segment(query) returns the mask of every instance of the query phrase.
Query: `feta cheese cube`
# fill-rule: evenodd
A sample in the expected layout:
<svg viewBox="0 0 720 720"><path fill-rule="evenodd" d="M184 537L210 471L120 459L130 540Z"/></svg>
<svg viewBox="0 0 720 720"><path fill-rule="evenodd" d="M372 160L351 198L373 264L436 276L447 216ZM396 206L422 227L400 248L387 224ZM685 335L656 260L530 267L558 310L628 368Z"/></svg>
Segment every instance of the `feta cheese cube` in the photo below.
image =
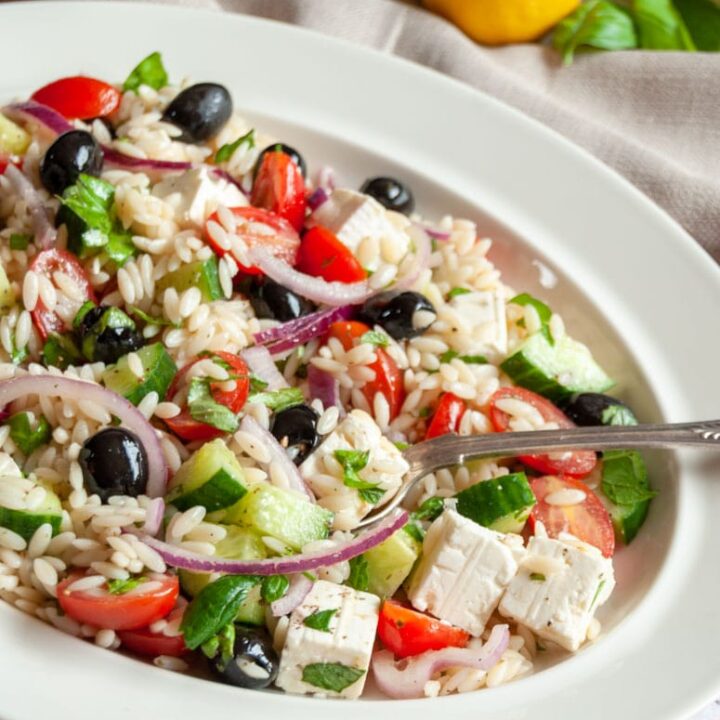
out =
<svg viewBox="0 0 720 720"><path fill-rule="evenodd" d="M518 563L524 552L513 536L506 536L483 527L452 510L446 510L430 527L424 539L422 558L412 577L407 595L413 606L419 610L428 612L442 620L462 628L475 636L481 635L489 618L497 606L503 593L517 571Z"/></svg>
<svg viewBox="0 0 720 720"><path fill-rule="evenodd" d="M362 694L372 654L378 620L380 600L377 596L321 580L315 582L310 592L299 606L292 612L280 662L276 685L287 692L301 694L321 695L351 699L357 698ZM318 685L318 671L317 664L341 665L343 668L330 669L328 675L336 681L338 672L342 674L344 668L351 668L359 678L343 688ZM326 629L316 629L305 624L307 618L321 611L333 611ZM352 679L352 675L344 681Z"/></svg>
<svg viewBox="0 0 720 720"><path fill-rule="evenodd" d="M244 206L248 204L247 198L235 185L224 179L211 176L208 167L190 169L178 175L170 175L154 186L151 193L174 206L176 222L180 225L202 225L213 212L221 205L232 207Z"/></svg>
<svg viewBox="0 0 720 720"><path fill-rule="evenodd" d="M303 463L300 467L300 472L315 494L320 505L334 512L334 530L351 530L371 510L387 501L396 493L409 466L396 446L383 436L379 428L371 416L360 410L353 410ZM385 492L376 504L368 502L361 496L359 490L345 485L343 467L335 456L335 450L348 450L369 451L368 464L358 472L360 479L376 485Z"/></svg>
<svg viewBox="0 0 720 720"><path fill-rule="evenodd" d="M508 347L506 311L506 302L500 293L493 291L472 291L454 297L438 311L438 319L444 322L448 327L457 329L453 332L451 342L453 349L462 354L484 355L494 359L506 356Z"/></svg>
<svg viewBox="0 0 720 720"><path fill-rule="evenodd" d="M587 544L532 536L528 544L526 555L516 576L511 582L500 603L499 613L527 627L541 637L554 642L571 651L576 651L586 639L588 628L596 610L608 599L615 585L612 561L602 556L599 550Z"/></svg>

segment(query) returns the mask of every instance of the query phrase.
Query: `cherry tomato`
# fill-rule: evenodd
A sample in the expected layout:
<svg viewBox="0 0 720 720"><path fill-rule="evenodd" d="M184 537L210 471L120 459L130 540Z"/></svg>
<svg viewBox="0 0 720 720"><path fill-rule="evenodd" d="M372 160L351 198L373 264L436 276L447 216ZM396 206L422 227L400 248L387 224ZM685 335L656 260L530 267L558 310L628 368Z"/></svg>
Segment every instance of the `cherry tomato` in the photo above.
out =
<svg viewBox="0 0 720 720"><path fill-rule="evenodd" d="M430 650L437 650L447 647L466 647L470 636L466 631L409 608L393 600L385 600L379 616L378 635L384 646L399 658L417 655Z"/></svg>
<svg viewBox="0 0 720 720"><path fill-rule="evenodd" d="M23 158L19 158L18 156L11 156L0 153L0 175L4 174L5 171L10 164L14 165L22 170L23 162Z"/></svg>
<svg viewBox="0 0 720 720"><path fill-rule="evenodd" d="M513 399L522 401L534 407L546 422L555 422L559 428L568 428L575 427L574 423L560 410L548 400L528 390L518 387L503 387L494 393L489 402L491 422L497 432L505 432L509 429L510 416L495 406L498 401L504 399ZM597 459L596 453L591 451L575 451L560 454L556 457L549 455L531 455L519 456L521 461L528 466L544 474L560 474L575 477L583 477L590 473L596 465Z"/></svg>
<svg viewBox="0 0 720 720"><path fill-rule="evenodd" d="M143 655L154 657L161 655L177 657L189 651L185 644L183 635L170 636L151 631L149 627L137 629L119 631L118 635L123 645L134 652ZM185 607L178 607L167 616L168 622L174 621L183 615Z"/></svg>
<svg viewBox="0 0 720 720"><path fill-rule="evenodd" d="M384 349L377 347L373 349L377 357L376 361L367 366L375 372L375 379L364 386L362 390L371 408L374 404L375 395L379 392L384 396L388 403L390 411L390 420L394 419L399 413L405 397L404 383L402 373L395 362ZM331 324L328 336L338 338L346 351L355 346L355 341L371 329L368 325L355 321L342 321Z"/></svg>
<svg viewBox="0 0 720 720"><path fill-rule="evenodd" d="M298 256L298 268L301 272L316 277L320 277L329 282L335 281L346 283L351 283L363 280L368 276L366 272L350 250L328 229L321 226L315 226L307 231L303 237Z"/></svg>
<svg viewBox="0 0 720 720"><path fill-rule="evenodd" d="M425 439L429 439L451 433L458 432L461 420L464 413L467 408L465 401L451 393L445 392L442 396L433 416L426 433Z"/></svg>
<svg viewBox="0 0 720 720"><path fill-rule="evenodd" d="M604 556L609 557L613 556L615 545L615 536L611 518L601 501L582 481L567 477L549 475L531 479L530 484L537 501L530 515L530 528L534 530L536 521L541 521L550 537L556 537L563 532L569 533L586 542L599 548ZM546 499L550 494L562 490L577 490L585 493L585 498L582 502L572 505L558 505L546 503Z"/></svg>
<svg viewBox="0 0 720 720"><path fill-rule="evenodd" d="M32 95L32 99L52 108L69 120L78 119L88 119L108 116L120 105L121 94L115 87L95 78L80 76L73 76L60 79L42 87Z"/></svg>
<svg viewBox="0 0 720 720"><path fill-rule="evenodd" d="M68 590L69 586L85 574L78 572L74 572L57 586L57 599L62 609L66 614L79 622L115 630L131 630L145 627L168 615L175 606L179 591L179 584L177 576L156 574L151 575L146 579L147 583L158 583L157 587L145 593L141 593L142 583L138 588L123 593L113 594L106 588L97 588L89 590Z"/></svg>
<svg viewBox="0 0 720 720"><path fill-rule="evenodd" d="M249 248L258 244L262 245L276 257L286 262L291 266L295 265L300 244L300 238L288 221L278 215L263 209L244 206L230 209L237 221L236 235L242 239ZM206 239L217 255L221 257L230 251L221 247L211 236L206 228ZM257 275L263 274L258 267L247 267L238 263L241 271L246 274ZM207 221L219 222L218 216L215 212Z"/></svg>
<svg viewBox="0 0 720 720"><path fill-rule="evenodd" d="M245 404L249 393L249 369L241 357L229 353L220 351L212 354L230 366L229 374L234 377L236 385L233 391L221 391L214 382L210 385L212 396L216 402L229 408L232 412L237 414ZM224 432L212 426L194 419L191 415L189 410L186 406L179 415L164 420L170 430L183 439L188 441L201 440L209 440L222 436ZM171 400L179 390L184 377L191 367L205 358L199 357L186 365L177 373L168 390L167 399Z"/></svg>
<svg viewBox="0 0 720 720"><path fill-rule="evenodd" d="M55 286L54 273L60 271L70 278L73 282L82 292L82 299L71 299L64 293L58 292L58 299L55 309L49 310L39 298L32 313L33 320L44 342L51 333L62 333L70 328L75 315L80 306L88 300L96 301L95 293L84 269L75 256L71 253L63 250L53 248L44 250L37 254L30 264L29 269L46 278Z"/></svg>
<svg viewBox="0 0 720 720"><path fill-rule="evenodd" d="M280 150L275 150L264 154L253 183L251 198L252 205L271 211L284 218L298 231L302 228L305 219L306 207L306 196L304 179L299 167L290 156Z"/></svg>

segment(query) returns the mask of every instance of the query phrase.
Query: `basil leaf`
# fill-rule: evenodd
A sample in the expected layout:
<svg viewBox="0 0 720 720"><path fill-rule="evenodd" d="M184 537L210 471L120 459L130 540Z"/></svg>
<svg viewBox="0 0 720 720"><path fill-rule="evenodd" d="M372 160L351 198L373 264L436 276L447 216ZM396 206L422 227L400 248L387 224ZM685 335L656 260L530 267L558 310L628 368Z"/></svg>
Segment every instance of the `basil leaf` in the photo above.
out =
<svg viewBox="0 0 720 720"><path fill-rule="evenodd" d="M424 501L417 510L411 513L411 519L418 521L425 520L432 522L440 516L444 510L444 499L440 497L431 497Z"/></svg>
<svg viewBox="0 0 720 720"><path fill-rule="evenodd" d="M374 346L383 348L387 347L390 343L389 337L385 333L373 330L369 330L363 334L360 339L360 343L365 344L370 344Z"/></svg>
<svg viewBox="0 0 720 720"><path fill-rule="evenodd" d="M338 611L338 609L329 609L327 610L317 611L304 619L303 624L308 627L324 632L330 633L330 623L333 617Z"/></svg>
<svg viewBox="0 0 720 720"><path fill-rule="evenodd" d="M541 324L541 333L544 334L550 345L554 345L554 340L549 328L549 324L552 317L552 310L544 303L526 292L513 297L509 302L521 306L532 306L536 311L539 317Z"/></svg>
<svg viewBox="0 0 720 720"><path fill-rule="evenodd" d="M408 535L414 539L419 542L423 542L424 536L425 534L423 529L416 522L410 521L402 528Z"/></svg>
<svg viewBox="0 0 720 720"><path fill-rule="evenodd" d="M26 250L29 244L32 240L32 236L24 233L14 233L10 235L9 244L10 249L15 250Z"/></svg>
<svg viewBox="0 0 720 720"><path fill-rule="evenodd" d="M145 85L157 90L165 87L168 83L168 75L162 61L162 55L158 52L153 52L141 61L132 71L123 84L123 91L136 91L141 85Z"/></svg>
<svg viewBox="0 0 720 720"><path fill-rule="evenodd" d="M206 424L228 433L236 431L240 425L236 414L227 407L219 403L213 398L210 386L210 378L196 377L191 380L188 395L188 409L192 418Z"/></svg>
<svg viewBox="0 0 720 720"><path fill-rule="evenodd" d="M480 355L460 355L456 350L447 350L439 356L441 363L450 363L453 359L458 358L463 362L467 364L487 364L488 362L487 357Z"/></svg>
<svg viewBox="0 0 720 720"><path fill-rule="evenodd" d="M657 493L649 489L647 471L645 464L640 454L635 451L619 450L605 452L603 456L603 472L601 486L603 492L609 500L618 505L632 505L653 498Z"/></svg>
<svg viewBox="0 0 720 720"><path fill-rule="evenodd" d="M461 295L468 294L472 292L470 289L461 287L454 287L448 292L447 299L450 300Z"/></svg>
<svg viewBox="0 0 720 720"><path fill-rule="evenodd" d="M364 555L359 555L349 560L350 572L346 584L354 589L367 592L369 588L369 580L368 561Z"/></svg>
<svg viewBox="0 0 720 720"><path fill-rule="evenodd" d="M633 0L633 6L634 14L639 33L640 47L646 49L695 51L696 47L681 16L670 0Z"/></svg>
<svg viewBox="0 0 720 720"><path fill-rule="evenodd" d="M286 594L290 584L289 580L286 575L278 575L268 576L263 579L261 589L261 596L264 601L269 604L281 598Z"/></svg>
<svg viewBox="0 0 720 720"><path fill-rule="evenodd" d="M118 579L111 579L107 581L108 590L111 594L116 595L124 594L137 587L147 579L140 577L142 578L129 578L124 580Z"/></svg>
<svg viewBox="0 0 720 720"><path fill-rule="evenodd" d="M560 22L555 28L553 36L553 45L562 55L565 64L572 63L575 51L581 47L590 47L607 50L616 50L637 48L638 42L633 21L629 13L608 0L592 0L579 6L577 10Z"/></svg>
<svg viewBox="0 0 720 720"><path fill-rule="evenodd" d="M359 477L358 472L366 467L369 459L369 451L349 450L336 450L333 455L343 467L343 481L346 486L357 490L361 498L366 502L373 505L377 504L384 495L386 491L380 487L378 483L373 483L366 481Z"/></svg>
<svg viewBox="0 0 720 720"><path fill-rule="evenodd" d="M319 688L339 693L360 679L366 672L362 669L344 665L340 663L313 663L303 667L302 677L302 681Z"/></svg>
<svg viewBox="0 0 720 720"><path fill-rule="evenodd" d="M711 0L674 0L674 4L683 19L697 49L701 51L720 51L720 7Z"/></svg>
<svg viewBox="0 0 720 720"><path fill-rule="evenodd" d="M35 450L50 441L51 436L51 428L46 418L41 415L35 419L34 426L31 422L30 414L27 412L21 412L14 415L9 419L8 424L10 428L10 437L24 455L29 455Z"/></svg>
<svg viewBox="0 0 720 720"><path fill-rule="evenodd" d="M109 234L107 243L104 248L104 251L107 255L118 267L122 267L128 260L136 254L137 250L134 244L130 233L121 228L116 228Z"/></svg>
<svg viewBox="0 0 720 720"><path fill-rule="evenodd" d="M233 142L224 145L219 148L215 155L215 163L221 163L230 160L234 153L244 144L246 144L250 150L255 147L255 138L254 136L255 130L251 129L250 131Z"/></svg>
<svg viewBox="0 0 720 720"><path fill-rule="evenodd" d="M261 581L258 576L226 575L206 586L193 600L186 609L180 628L183 633L187 647L193 650L204 644L235 618L238 610L247 597L250 590Z"/></svg>
<svg viewBox="0 0 720 720"><path fill-rule="evenodd" d="M610 405L602 412L601 419L603 425L628 426L638 424L636 417L628 407L621 405Z"/></svg>
<svg viewBox="0 0 720 720"><path fill-rule="evenodd" d="M155 317L151 316L136 306L128 306L127 311L131 314L139 318L147 324L157 326L180 327L180 324L177 324L163 318Z"/></svg>
<svg viewBox="0 0 720 720"><path fill-rule="evenodd" d="M305 401L301 389L294 387L289 387L269 392L259 392L251 394L248 401L255 403L261 403L267 406L272 411L277 412L293 406L301 404Z"/></svg>
<svg viewBox="0 0 720 720"><path fill-rule="evenodd" d="M53 366L62 369L66 369L69 365L78 363L81 359L81 355L79 350L70 336L57 334L51 334L48 338L44 345L41 353L43 364L47 367Z"/></svg>
<svg viewBox="0 0 720 720"><path fill-rule="evenodd" d="M369 460L369 451L351 450L341 450L343 449L334 451L334 456L343 467L346 470L360 471L366 467Z"/></svg>

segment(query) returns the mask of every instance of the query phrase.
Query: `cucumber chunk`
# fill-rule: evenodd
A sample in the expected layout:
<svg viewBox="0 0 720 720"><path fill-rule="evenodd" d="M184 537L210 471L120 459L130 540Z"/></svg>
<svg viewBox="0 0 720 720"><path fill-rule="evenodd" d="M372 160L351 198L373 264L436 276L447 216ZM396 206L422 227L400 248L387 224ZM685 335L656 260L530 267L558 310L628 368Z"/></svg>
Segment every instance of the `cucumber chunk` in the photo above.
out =
<svg viewBox="0 0 720 720"><path fill-rule="evenodd" d="M180 293L192 287L197 287L201 292L203 301L208 302L224 298L218 275L218 259L214 256L204 261L198 261L185 265L161 278L157 284L158 289L163 291L169 287L173 287Z"/></svg>
<svg viewBox="0 0 720 720"><path fill-rule="evenodd" d="M19 155L24 154L30 144L32 138L24 129L12 121L4 115L0 113L0 153L11 155Z"/></svg>
<svg viewBox="0 0 720 720"><path fill-rule="evenodd" d="M467 488L456 495L458 512L479 524L502 533L519 533L525 524L536 501L525 474L520 472L479 482Z"/></svg>
<svg viewBox="0 0 720 720"><path fill-rule="evenodd" d="M179 469L171 482L167 501L182 511L198 505L203 506L210 512L229 507L242 498L246 493L243 470L234 454L230 451L220 438L202 445Z"/></svg>
<svg viewBox="0 0 720 720"><path fill-rule="evenodd" d="M47 523L51 525L53 536L59 532L62 520L62 509L60 501L56 494L46 488L46 496L41 505L33 510L21 510L0 506L0 526L16 533L29 542L36 530L42 525Z"/></svg>
<svg viewBox="0 0 720 720"><path fill-rule="evenodd" d="M224 522L254 529L262 535L267 535L279 540L293 550L299 551L305 544L328 537L333 514L318 505L309 503L303 496L262 482L251 487L245 496L225 512Z"/></svg>
<svg viewBox="0 0 720 720"><path fill-rule="evenodd" d="M546 397L556 403L578 392L604 392L613 386L614 382L595 361L587 347L567 336L563 336L552 345L543 333L535 333L529 337L517 351L503 362L500 367L516 384Z"/></svg>
<svg viewBox="0 0 720 720"><path fill-rule="evenodd" d="M401 529L380 544L366 552L364 556L367 561L368 583L368 591L384 599L393 596L410 573L421 552L422 544Z"/></svg>
<svg viewBox="0 0 720 720"><path fill-rule="evenodd" d="M121 357L116 364L109 367L102 373L102 381L107 388L123 396L136 405L151 391L155 391L163 399L177 371L177 366L165 349L161 342L143 347L136 351L141 361L143 368L143 377L139 378L130 370L127 356Z"/></svg>

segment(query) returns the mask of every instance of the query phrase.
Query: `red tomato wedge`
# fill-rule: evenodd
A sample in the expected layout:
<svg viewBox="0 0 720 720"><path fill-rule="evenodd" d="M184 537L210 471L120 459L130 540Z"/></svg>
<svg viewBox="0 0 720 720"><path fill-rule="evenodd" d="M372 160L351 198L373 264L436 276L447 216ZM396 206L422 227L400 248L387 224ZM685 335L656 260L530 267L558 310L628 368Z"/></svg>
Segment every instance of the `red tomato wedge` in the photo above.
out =
<svg viewBox="0 0 720 720"><path fill-rule="evenodd" d="M305 220L306 206L306 194L304 180L300 169L290 156L280 150L276 150L265 153L254 180L251 196L251 205L271 211L284 218L298 231L302 228Z"/></svg>
<svg viewBox="0 0 720 720"><path fill-rule="evenodd" d="M229 208L236 219L237 225L235 233L250 248L256 245L261 245L278 258L292 266L295 265L300 244L300 238L297 233L287 220L262 208L246 207ZM217 255L221 257L231 251L220 246L207 229L206 225L206 239ZM246 274L257 275L262 274L258 267L249 267L239 264L240 271ZM207 220L219 223L218 215L215 213Z"/></svg>
<svg viewBox="0 0 720 720"><path fill-rule="evenodd" d="M136 588L127 592L114 594L104 587L87 590L70 590L69 586L78 579L84 577L84 573L74 572L57 586L57 599L62 609L66 614L79 622L102 628L117 630L131 630L145 627L168 615L175 606L179 591L179 584L177 576L153 574ZM142 593L142 587L145 583L150 590Z"/></svg>
<svg viewBox="0 0 720 720"><path fill-rule="evenodd" d="M94 78L82 76L73 76L60 79L42 87L32 95L32 99L54 109L69 120L78 119L88 119L110 115L120 104L121 94L115 87L103 81Z"/></svg>
<svg viewBox="0 0 720 720"><path fill-rule="evenodd" d="M238 356L225 352L220 351L212 354L230 367L229 373L236 383L235 389L231 391L222 391L217 387L218 383L211 383L210 387L213 398L216 402L230 409L233 413L237 414L245 404L249 393L249 370L245 362ZM188 408L184 407L180 414L175 417L164 419L170 430L181 438L188 441L203 440L209 440L222 436L225 432L208 424L196 420L192 417ZM171 401L181 388L185 376L191 367L205 358L199 357L186 365L177 373L170 386L166 398Z"/></svg>
<svg viewBox="0 0 720 720"><path fill-rule="evenodd" d="M52 333L62 333L70 328L75 314L84 302L88 300L95 302L96 298L92 286L84 269L78 260L72 253L55 248L44 250L37 254L30 264L29 269L48 280L55 286L54 276L55 272L61 272L69 278L81 291L82 299L71 299L63 293L58 292L58 302L55 309L49 310L39 298L31 314L34 323L43 341Z"/></svg>
<svg viewBox="0 0 720 720"><path fill-rule="evenodd" d="M570 533L585 542L599 548L605 557L612 557L615 546L615 536L611 518L601 501L582 481L571 478L550 475L531 479L530 484L537 501L530 515L530 528L534 531L535 523L541 521L550 537L556 538L562 532ZM571 505L558 505L546 502L549 495L564 490L577 490L585 493L585 498L582 502Z"/></svg>
<svg viewBox="0 0 720 720"><path fill-rule="evenodd" d="M138 654L154 657L161 655L176 657L188 652L183 635L177 635L173 636L165 635L161 632L154 632L148 627L138 629L118 631L118 635L123 645L127 648ZM176 620L184 614L185 607L176 607L167 617L168 622Z"/></svg>
<svg viewBox="0 0 720 720"><path fill-rule="evenodd" d="M378 635L384 646L399 658L403 658L423 653L430 650L437 650L447 647L466 647L470 636L466 631L409 608L393 600L386 600L383 604L379 618Z"/></svg>
<svg viewBox="0 0 720 720"><path fill-rule="evenodd" d="M434 413L426 433L425 439L429 439L451 433L458 432L461 420L464 413L467 408L465 401L451 393L444 393L441 397L440 401Z"/></svg>
<svg viewBox="0 0 720 720"><path fill-rule="evenodd" d="M303 237L298 256L298 268L301 272L316 277L320 277L329 282L351 283L364 280L368 275L353 254L330 230L321 226L315 226L307 231Z"/></svg>
<svg viewBox="0 0 720 720"><path fill-rule="evenodd" d="M510 416L497 407L497 401L504 399L515 399L526 403L535 408L546 422L555 422L559 428L568 428L575 427L574 423L560 410L553 403L539 395L520 387L503 387L494 393L489 402L491 422L497 432L504 432L509 430ZM592 471L597 462L596 453L591 451L575 451L559 454L555 457L551 455L531 455L519 456L521 461L528 466L544 474L560 474L575 477L584 477Z"/></svg>
<svg viewBox="0 0 720 720"><path fill-rule="evenodd" d="M400 411L405 397L403 375L395 362L384 349L377 347L373 349L377 357L376 361L367 366L375 372L375 379L364 386L362 390L371 408L374 406L375 395L380 392L388 402L390 413L390 420L396 418ZM345 350L351 349L359 338L371 329L368 325L355 321L342 321L331 324L328 336L337 338L342 344Z"/></svg>

